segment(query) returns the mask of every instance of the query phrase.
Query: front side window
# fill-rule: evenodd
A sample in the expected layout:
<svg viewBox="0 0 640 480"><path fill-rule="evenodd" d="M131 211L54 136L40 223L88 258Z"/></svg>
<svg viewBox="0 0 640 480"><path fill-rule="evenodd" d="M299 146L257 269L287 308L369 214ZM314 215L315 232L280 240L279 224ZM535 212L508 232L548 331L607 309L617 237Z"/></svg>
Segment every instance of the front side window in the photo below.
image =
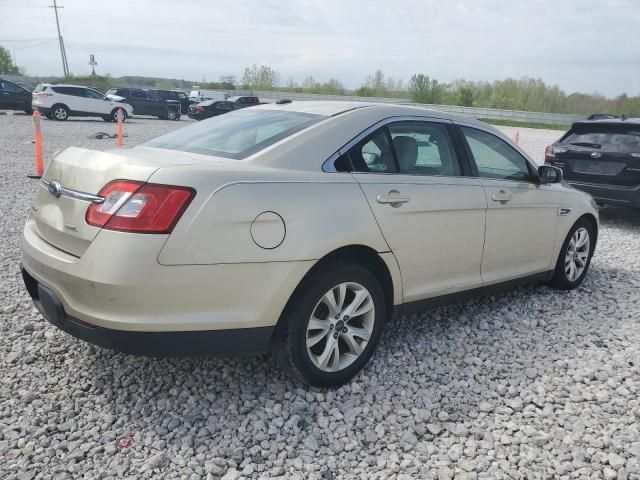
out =
<svg viewBox="0 0 640 480"><path fill-rule="evenodd" d="M95 99L101 99L105 97L102 94L97 91L90 89L85 89L84 91L84 95L86 98Z"/></svg>
<svg viewBox="0 0 640 480"><path fill-rule="evenodd" d="M388 126L398 161L399 173L406 174L460 176L460 167L452 144L445 125L433 122L399 122Z"/></svg>
<svg viewBox="0 0 640 480"><path fill-rule="evenodd" d="M190 152L235 159L243 159L326 118L322 115L287 111L242 109L234 111L227 114L214 117L164 135L145 143L145 146Z"/></svg>
<svg viewBox="0 0 640 480"><path fill-rule="evenodd" d="M479 176L484 178L519 181L531 181L531 176L527 160L518 152L506 142L496 136L484 131L468 127L461 127L476 164Z"/></svg>
<svg viewBox="0 0 640 480"><path fill-rule="evenodd" d="M0 81L0 87L3 91L12 92L16 92L20 91L20 88L10 82L4 81Z"/></svg>
<svg viewBox="0 0 640 480"><path fill-rule="evenodd" d="M397 170L395 165L394 156L388 137L386 128L383 127L359 142L349 150L348 155L354 171L359 172L386 173L395 173Z"/></svg>

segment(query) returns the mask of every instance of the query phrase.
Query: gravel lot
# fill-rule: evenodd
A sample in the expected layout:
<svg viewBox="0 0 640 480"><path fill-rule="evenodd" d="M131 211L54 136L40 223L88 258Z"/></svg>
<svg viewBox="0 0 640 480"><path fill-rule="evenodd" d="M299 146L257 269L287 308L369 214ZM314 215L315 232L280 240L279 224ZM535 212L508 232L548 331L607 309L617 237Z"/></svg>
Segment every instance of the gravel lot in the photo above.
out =
<svg viewBox="0 0 640 480"><path fill-rule="evenodd" d="M28 116L0 116L0 262L0 479L230 478L431 478L444 479L557 478L640 479L640 214L624 209L604 208L599 243L586 284L574 292L558 292L540 285L406 317L389 328L371 365L352 383L331 392L305 388L283 376L270 358L157 360L122 355L81 343L46 323L34 310L19 275L19 237L36 184L24 176L33 169L32 122ZM70 144L102 149L114 145L115 140L88 140L87 136L98 131L115 132L115 125L98 120L71 120L65 123L42 121L46 157ZM178 123L135 118L125 124L126 144L133 144L177 127ZM544 147L561 132L520 129L521 144L540 161ZM516 129L504 128L512 139Z"/></svg>

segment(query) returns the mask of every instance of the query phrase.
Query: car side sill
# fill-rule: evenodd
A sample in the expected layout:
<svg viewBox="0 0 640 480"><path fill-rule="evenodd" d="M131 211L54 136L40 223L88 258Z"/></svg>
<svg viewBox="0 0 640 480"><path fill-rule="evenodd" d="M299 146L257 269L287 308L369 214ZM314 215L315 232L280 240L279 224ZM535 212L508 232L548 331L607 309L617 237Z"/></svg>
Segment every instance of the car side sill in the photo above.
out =
<svg viewBox="0 0 640 480"><path fill-rule="evenodd" d="M433 309L445 305L463 302L479 296L483 296L490 295L524 285L547 282L552 278L555 271L551 270L507 281L468 290L412 302L394 306L393 316L398 317L405 314Z"/></svg>

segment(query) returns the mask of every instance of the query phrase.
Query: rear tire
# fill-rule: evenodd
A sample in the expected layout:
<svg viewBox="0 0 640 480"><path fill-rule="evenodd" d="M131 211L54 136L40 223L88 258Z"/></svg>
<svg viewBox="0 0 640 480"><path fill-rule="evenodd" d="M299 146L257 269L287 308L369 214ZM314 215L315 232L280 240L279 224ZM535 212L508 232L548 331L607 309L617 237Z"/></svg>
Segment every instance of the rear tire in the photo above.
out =
<svg viewBox="0 0 640 480"><path fill-rule="evenodd" d="M51 118L52 118L58 121L65 121L69 118L70 112L67 106L63 104L56 104L51 107Z"/></svg>
<svg viewBox="0 0 640 480"><path fill-rule="evenodd" d="M356 264L334 262L323 266L306 278L296 291L283 313L276 335L276 352L282 364L303 382L318 387L334 387L349 381L365 366L372 356L384 328L386 313L385 296L379 281L369 270Z"/></svg>
<svg viewBox="0 0 640 480"><path fill-rule="evenodd" d="M582 218L575 223L567 235L560 251L555 270L554 275L550 282L553 287L563 290L571 290L577 288L584 280L588 271L595 246L596 239L594 226L588 219Z"/></svg>

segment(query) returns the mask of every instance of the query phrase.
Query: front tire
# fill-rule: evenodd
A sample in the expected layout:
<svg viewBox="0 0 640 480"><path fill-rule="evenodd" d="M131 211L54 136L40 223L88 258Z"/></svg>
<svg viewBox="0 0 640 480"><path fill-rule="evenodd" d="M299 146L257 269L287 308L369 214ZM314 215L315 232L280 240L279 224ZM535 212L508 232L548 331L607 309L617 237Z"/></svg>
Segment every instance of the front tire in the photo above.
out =
<svg viewBox="0 0 640 480"><path fill-rule="evenodd" d="M52 118L58 121L66 121L69 117L70 113L69 108L62 104L55 104L51 109L51 114Z"/></svg>
<svg viewBox="0 0 640 480"><path fill-rule="evenodd" d="M382 333L386 317L385 297L381 286L375 275L365 268L355 264L331 263L311 274L297 290L283 314L278 332L278 354L283 364L305 383L319 387L334 387L349 381L365 366L372 356Z"/></svg>
<svg viewBox="0 0 640 480"><path fill-rule="evenodd" d="M118 110L120 109L114 109L111 113L111 120L117 123L118 119ZM126 121L127 117L127 113L123 108L122 111L122 119L123 123Z"/></svg>
<svg viewBox="0 0 640 480"><path fill-rule="evenodd" d="M560 251L555 270L554 275L550 283L554 287L564 290L571 290L577 288L583 281L588 271L595 246L595 230L593 224L584 217L576 222L569 232Z"/></svg>

